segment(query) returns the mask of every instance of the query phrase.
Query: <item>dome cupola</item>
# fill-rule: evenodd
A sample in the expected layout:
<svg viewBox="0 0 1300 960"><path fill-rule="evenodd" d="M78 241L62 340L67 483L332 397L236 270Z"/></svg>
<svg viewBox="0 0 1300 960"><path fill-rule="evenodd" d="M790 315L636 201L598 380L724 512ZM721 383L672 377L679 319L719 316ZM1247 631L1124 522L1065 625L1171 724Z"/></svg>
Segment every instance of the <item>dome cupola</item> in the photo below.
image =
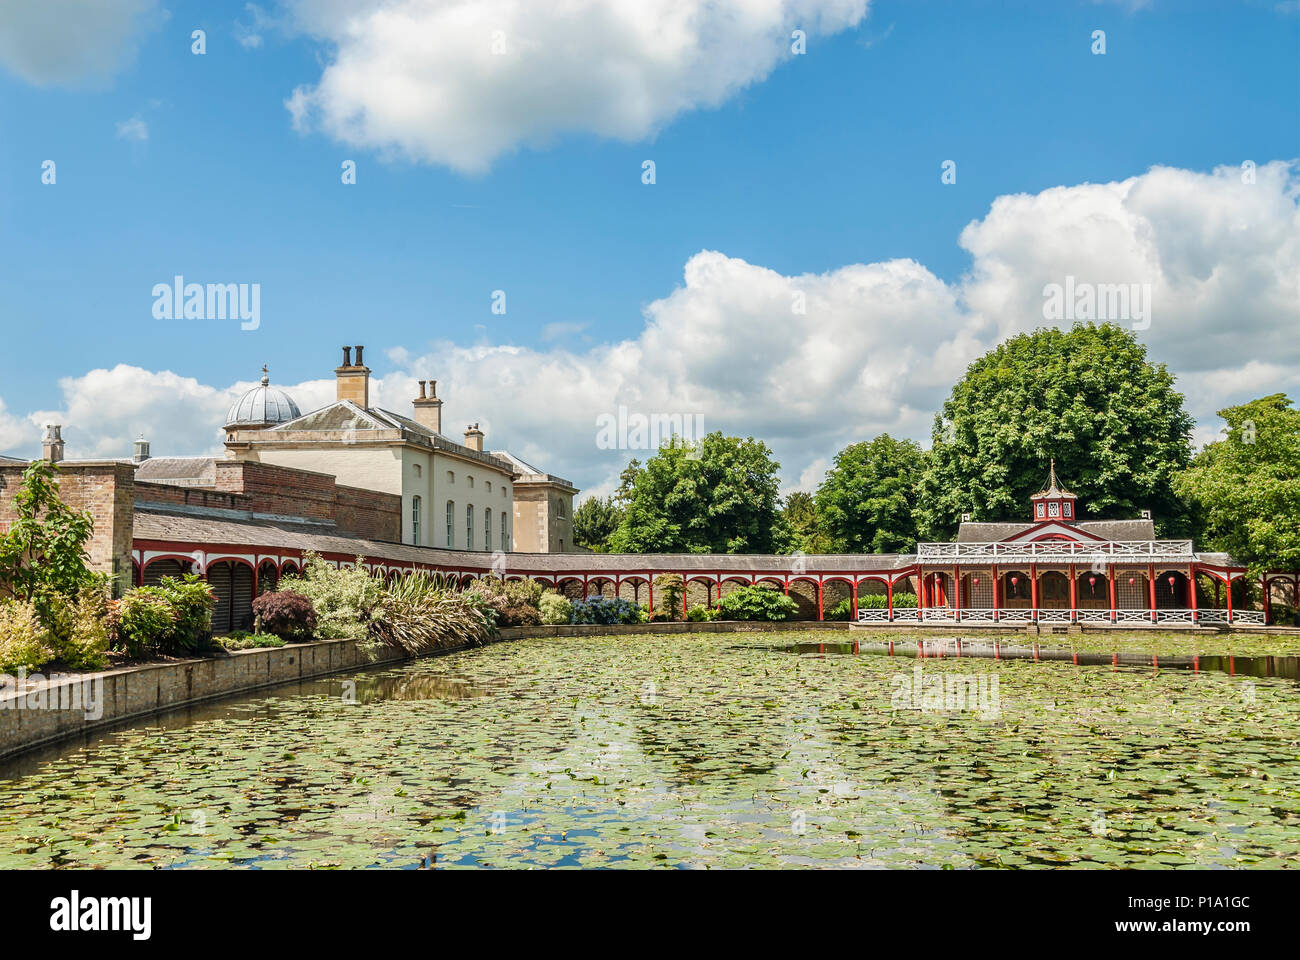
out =
<svg viewBox="0 0 1300 960"><path fill-rule="evenodd" d="M270 386L267 368L264 364L261 382L241 396L229 409L225 426L227 430L236 429L258 429L270 427L298 418L301 414L297 405L286 393Z"/></svg>

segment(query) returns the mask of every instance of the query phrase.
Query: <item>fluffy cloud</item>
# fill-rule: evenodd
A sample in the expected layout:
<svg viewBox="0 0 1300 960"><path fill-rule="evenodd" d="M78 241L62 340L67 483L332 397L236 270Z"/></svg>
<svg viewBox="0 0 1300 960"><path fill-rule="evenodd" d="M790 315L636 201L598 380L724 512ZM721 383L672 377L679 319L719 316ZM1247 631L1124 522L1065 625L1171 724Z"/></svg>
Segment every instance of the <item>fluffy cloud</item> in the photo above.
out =
<svg viewBox="0 0 1300 960"><path fill-rule="evenodd" d="M147 140L149 135L147 123L137 115L127 120L118 122L116 126L117 138L131 141L142 142Z"/></svg>
<svg viewBox="0 0 1300 960"><path fill-rule="evenodd" d="M1091 283L1150 282L1154 301L1150 327L1140 333L1155 360L1169 363L1198 422L1198 443L1214 437L1217 408L1279 390L1300 398L1300 249L1300 166L1278 162L1259 169L1255 184L1243 184L1235 167L1204 174L1160 168L1119 183L1052 188L1039 194L1001 197L960 235L973 260L967 276L948 284L913 260L893 260L792 277L710 250L688 259L680 286L645 307L643 327L634 338L587 347L432 344L424 355L399 347L388 351L385 375L371 384L376 404L408 414L418 379L437 378L446 434L455 438L469 421L480 421L491 449L506 449L597 494L611 492L627 459L646 451L599 447L597 417L620 412L703 417L703 429L760 437L775 449L788 488L815 488L831 456L843 446L883 431L927 440L933 414L968 363L1006 336L1043 326L1043 286L1069 275ZM138 430L147 430L159 455L216 452L226 407L250 382L211 388L188 378L123 366L62 381L64 410L31 414L33 444L39 423L63 422L71 456L124 456ZM305 412L333 399L331 380L285 386ZM0 445L12 436L15 420L0 410Z"/></svg>
<svg viewBox="0 0 1300 960"><path fill-rule="evenodd" d="M139 36L144 31L161 23L167 16L155 0L39 0L39 2L0 4L0 64L27 82L38 86L69 85L104 79L114 73L134 57Z"/></svg>
<svg viewBox="0 0 1300 960"><path fill-rule="evenodd" d="M522 144L542 144L564 133L584 132L631 141L649 136L681 112L719 105L742 88L765 78L790 52L792 29L824 35L856 26L866 16L867 0L569 0L563 4L492 0L290 0L297 27L332 47L335 54L316 83L298 87L286 103L299 129L315 126L350 145L395 151L408 157L468 171L483 171L495 157Z"/></svg>

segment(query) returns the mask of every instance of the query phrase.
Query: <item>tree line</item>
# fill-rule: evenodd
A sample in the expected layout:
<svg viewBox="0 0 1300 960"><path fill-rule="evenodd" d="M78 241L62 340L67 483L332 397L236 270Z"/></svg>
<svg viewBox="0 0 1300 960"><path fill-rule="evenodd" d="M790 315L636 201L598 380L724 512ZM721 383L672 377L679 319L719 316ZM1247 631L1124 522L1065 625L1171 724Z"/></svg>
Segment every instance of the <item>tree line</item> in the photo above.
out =
<svg viewBox="0 0 1300 960"><path fill-rule="evenodd" d="M644 461L630 461L613 496L587 499L574 512L575 542L597 552L752 553L911 553L918 540L951 540L964 512L981 521L1025 521L1030 497L1045 484L1047 463L1054 457L1061 482L1077 495L1084 520L1137 518L1141 509L1152 509L1158 537L1194 537L1201 549L1222 550L1259 570L1300 568L1300 413L1282 393L1218 412L1227 425L1224 438L1193 451L1191 418L1166 366L1152 362L1132 332L1113 324L1043 329L1011 338L971 364L933 419L930 448L885 434L851 444L837 453L818 490L779 496L779 464L764 441L713 432L692 445L675 438Z"/></svg>

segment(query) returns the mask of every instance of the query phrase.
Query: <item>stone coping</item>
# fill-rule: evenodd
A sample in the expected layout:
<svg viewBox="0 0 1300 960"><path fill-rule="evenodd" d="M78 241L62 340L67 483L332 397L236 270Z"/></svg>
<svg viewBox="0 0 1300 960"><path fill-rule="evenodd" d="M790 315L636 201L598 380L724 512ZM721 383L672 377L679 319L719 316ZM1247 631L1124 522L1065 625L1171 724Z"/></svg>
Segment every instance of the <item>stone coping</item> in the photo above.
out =
<svg viewBox="0 0 1300 960"><path fill-rule="evenodd" d="M143 718L165 711L279 684L407 660L410 656L400 651L381 648L373 658L361 649L359 640L344 639L292 643L281 647L241 649L218 657L141 665L96 672L61 674L35 682L29 680L19 689L7 684L0 695L0 759L55 741L94 731L123 721Z"/></svg>

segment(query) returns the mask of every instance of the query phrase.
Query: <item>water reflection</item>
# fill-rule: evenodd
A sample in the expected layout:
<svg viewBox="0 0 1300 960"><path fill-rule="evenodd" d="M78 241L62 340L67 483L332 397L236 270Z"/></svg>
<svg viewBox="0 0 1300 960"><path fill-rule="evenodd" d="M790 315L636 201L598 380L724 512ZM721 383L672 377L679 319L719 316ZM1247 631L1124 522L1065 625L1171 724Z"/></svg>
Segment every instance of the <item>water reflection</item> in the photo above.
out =
<svg viewBox="0 0 1300 960"><path fill-rule="evenodd" d="M1110 666L1116 668L1171 669L1195 672L1220 672L1235 676L1300 680L1300 656L1239 656L1231 654L1205 655L1159 655L1147 653L1104 653L997 642L944 638L901 642L802 642L777 648L784 652L802 655L846 655L869 654L928 659L965 658L1067 662L1077 666Z"/></svg>

